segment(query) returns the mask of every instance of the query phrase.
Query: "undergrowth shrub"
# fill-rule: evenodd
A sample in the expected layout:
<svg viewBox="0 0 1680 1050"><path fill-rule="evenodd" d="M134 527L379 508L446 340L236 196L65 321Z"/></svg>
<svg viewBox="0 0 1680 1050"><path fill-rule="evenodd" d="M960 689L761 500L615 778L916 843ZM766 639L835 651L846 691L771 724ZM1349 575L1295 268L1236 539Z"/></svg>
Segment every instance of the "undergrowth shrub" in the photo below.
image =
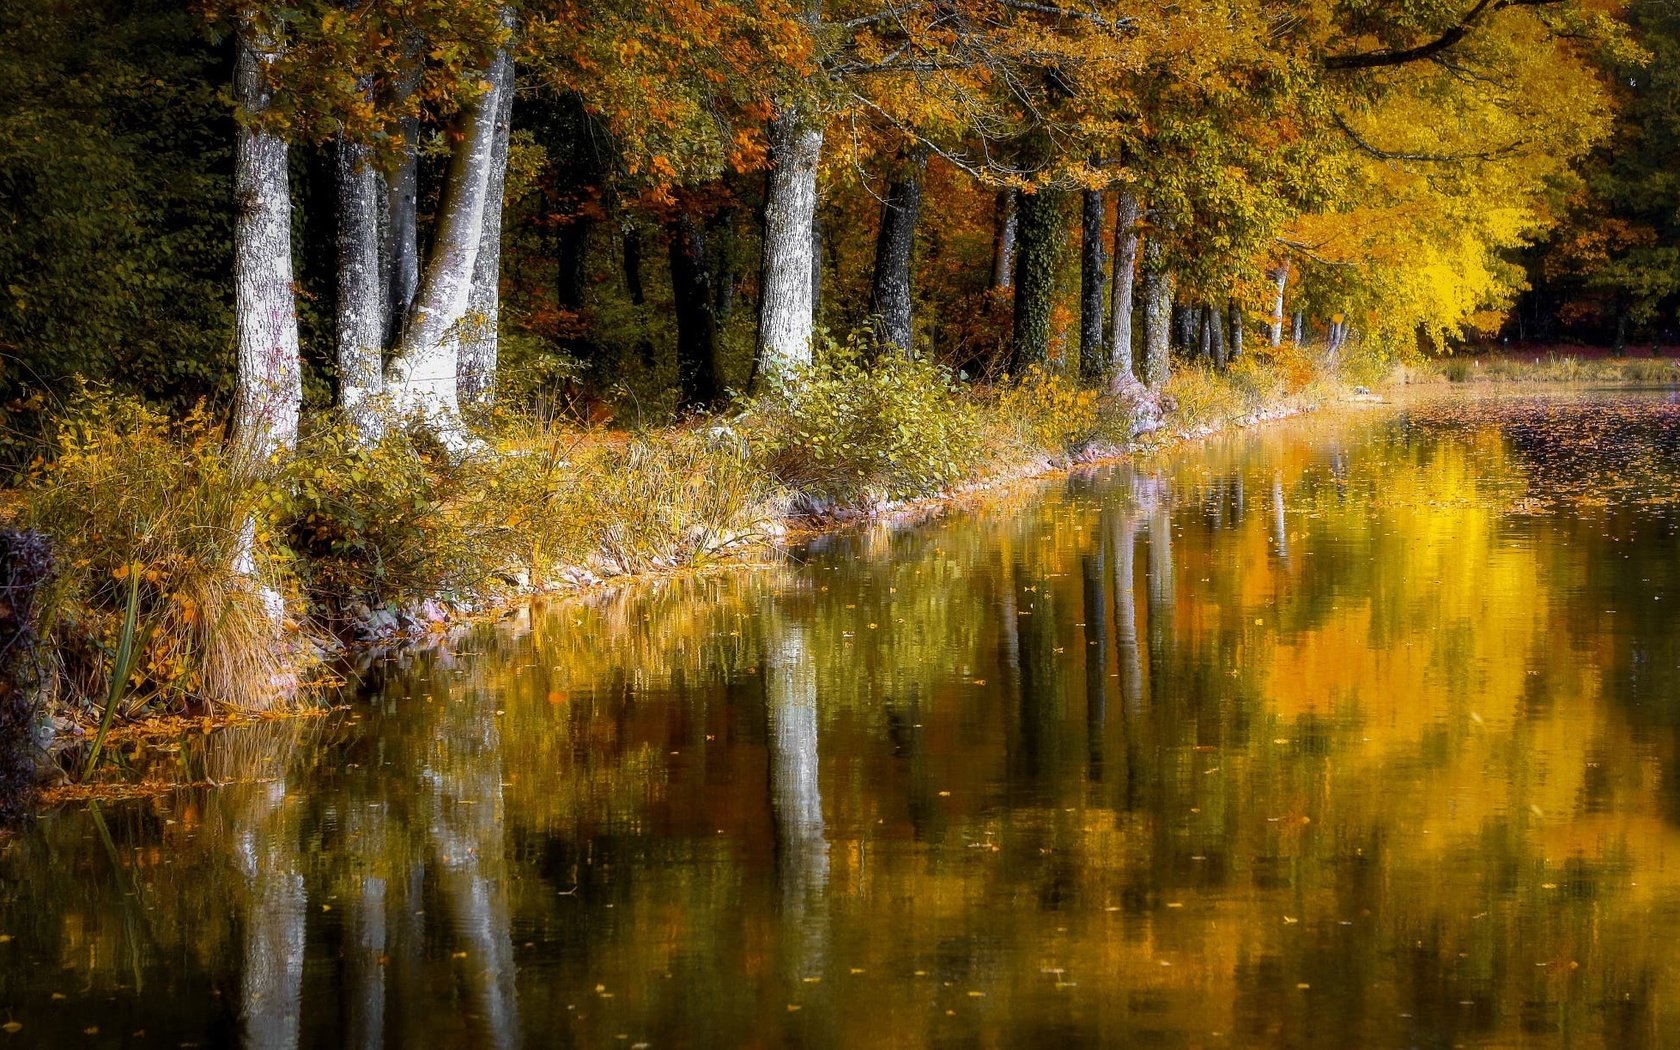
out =
<svg viewBox="0 0 1680 1050"><path fill-rule="evenodd" d="M993 433L1004 441L997 451L1013 457L1062 456L1093 441L1103 429L1097 391L1082 388L1072 378L1034 365L1021 376L997 389L990 407L995 419Z"/></svg>
<svg viewBox="0 0 1680 1050"><path fill-rule="evenodd" d="M366 442L347 425L335 424L306 435L283 480L285 495L284 530L306 592L332 616L355 603L408 605L441 594L467 591L483 581L495 568L504 546L496 542L504 525L503 511L493 500L495 484L401 430L393 429L377 442Z"/></svg>
<svg viewBox="0 0 1680 1050"><path fill-rule="evenodd" d="M271 489L260 481L263 472L224 441L223 427L200 407L176 422L135 400L91 389L72 398L47 447L16 494L18 522L52 538L57 574L44 596L42 630L67 702L87 706L112 694L110 679L127 609L131 575L138 577L136 600L139 648L123 701L125 712L197 709L216 702L250 709L269 706L296 680L296 646L287 646L251 576L238 568L243 552L255 554L257 574L271 585L285 585L284 565L261 557L270 532Z"/></svg>
<svg viewBox="0 0 1680 1050"><path fill-rule="evenodd" d="M606 571L624 573L698 562L771 535L778 523L777 488L739 435L722 427L634 437L623 443L595 442L577 455L564 491L554 507L570 525L570 544L556 552L558 562L575 564L598 560Z"/></svg>
<svg viewBox="0 0 1680 1050"><path fill-rule="evenodd" d="M981 450L976 410L947 369L888 349L871 356L856 338L845 345L826 347L813 365L781 378L749 407L746 422L772 474L801 498L819 502L909 498L939 492L973 473Z"/></svg>

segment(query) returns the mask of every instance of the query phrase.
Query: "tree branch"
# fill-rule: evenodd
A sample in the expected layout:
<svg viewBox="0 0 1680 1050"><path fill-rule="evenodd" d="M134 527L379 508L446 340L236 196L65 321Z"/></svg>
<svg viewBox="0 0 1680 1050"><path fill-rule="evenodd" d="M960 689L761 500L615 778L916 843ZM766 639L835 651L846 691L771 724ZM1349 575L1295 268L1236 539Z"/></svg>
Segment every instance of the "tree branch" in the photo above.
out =
<svg viewBox="0 0 1680 1050"><path fill-rule="evenodd" d="M1465 37L1475 25L1488 15L1508 7L1527 6L1543 6L1564 2L1564 0L1477 0L1476 4L1454 25L1432 40L1411 47L1326 56L1323 61L1326 69L1337 70L1366 69L1400 65L1428 58L1451 47Z"/></svg>

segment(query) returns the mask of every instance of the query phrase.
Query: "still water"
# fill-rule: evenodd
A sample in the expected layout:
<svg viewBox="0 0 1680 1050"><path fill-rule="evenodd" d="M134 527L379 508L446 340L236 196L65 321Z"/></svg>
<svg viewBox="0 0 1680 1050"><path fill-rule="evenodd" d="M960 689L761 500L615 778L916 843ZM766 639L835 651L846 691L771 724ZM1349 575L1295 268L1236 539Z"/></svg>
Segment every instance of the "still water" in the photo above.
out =
<svg viewBox="0 0 1680 1050"><path fill-rule="evenodd" d="M0 851L0 1015L9 1045L698 1046L1662 1046L1680 1028L1680 406L1665 394L1580 394L1427 401L1326 413L1135 464L1053 479L929 523L868 528L806 542L779 564L635 586L560 602L367 671L342 713L187 739L157 760L224 786L49 815Z"/></svg>

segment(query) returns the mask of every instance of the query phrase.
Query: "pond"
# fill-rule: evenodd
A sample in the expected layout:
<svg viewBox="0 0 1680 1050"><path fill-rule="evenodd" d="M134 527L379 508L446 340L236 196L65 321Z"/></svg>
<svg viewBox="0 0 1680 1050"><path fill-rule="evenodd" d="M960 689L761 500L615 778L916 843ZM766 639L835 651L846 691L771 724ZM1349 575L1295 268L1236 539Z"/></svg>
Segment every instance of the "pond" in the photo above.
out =
<svg viewBox="0 0 1680 1050"><path fill-rule="evenodd" d="M0 853L0 1045L563 1046L1248 1046L1659 1045L1680 1023L1680 411L1669 393L1582 392L1439 398L1339 410L1018 488L932 521L871 526L805 541L773 564L633 585L551 603L436 647L369 666L333 715L185 737L155 761L222 786L47 814Z"/></svg>

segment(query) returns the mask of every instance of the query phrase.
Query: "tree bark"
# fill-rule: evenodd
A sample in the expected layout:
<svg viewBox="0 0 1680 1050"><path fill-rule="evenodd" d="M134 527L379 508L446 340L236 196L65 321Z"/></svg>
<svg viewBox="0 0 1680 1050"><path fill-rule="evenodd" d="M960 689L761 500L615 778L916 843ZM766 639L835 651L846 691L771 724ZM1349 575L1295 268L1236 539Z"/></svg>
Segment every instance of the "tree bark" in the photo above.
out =
<svg viewBox="0 0 1680 1050"><path fill-rule="evenodd" d="M234 98L246 118L236 132L234 263L237 387L236 434L243 449L258 460L295 445L302 399L301 368L292 261L291 216L285 141L256 124L272 101L264 74L276 57L273 42L244 15L238 27Z"/></svg>
<svg viewBox="0 0 1680 1050"><path fill-rule="evenodd" d="M1302 311L1298 310L1294 312L1292 323L1292 341L1297 347L1305 344L1305 317Z"/></svg>
<svg viewBox="0 0 1680 1050"><path fill-rule="evenodd" d="M1215 368L1222 369L1226 366L1225 327L1224 310L1216 304L1210 303L1204 307L1204 315L1206 319L1206 333L1210 351L1209 357Z"/></svg>
<svg viewBox="0 0 1680 1050"><path fill-rule="evenodd" d="M1093 384L1101 380L1108 364L1104 351L1104 293L1107 282L1105 242L1105 201L1101 191L1086 189L1082 194L1081 251L1081 295L1079 375L1082 381Z"/></svg>
<svg viewBox="0 0 1680 1050"><path fill-rule="evenodd" d="M377 424L368 410L368 399L379 394L382 383L382 358L386 328L386 292L380 272L380 215L383 194L380 176L370 161L368 148L340 136L337 148L338 199L336 328L337 404L353 427L371 438L377 438Z"/></svg>
<svg viewBox="0 0 1680 1050"><path fill-rule="evenodd" d="M398 121L394 132L399 141L400 159L387 184L387 218L384 267L387 293L385 346L398 343L418 289L420 276L418 244L418 118L410 116ZM397 92L400 99L408 99L419 87L419 57L416 53L398 81Z"/></svg>
<svg viewBox="0 0 1680 1050"><path fill-rule="evenodd" d="M1271 274L1275 287L1275 294L1271 319L1270 334L1270 344L1274 349L1282 345L1285 315L1285 294L1290 267L1288 261L1284 260Z"/></svg>
<svg viewBox="0 0 1680 1050"><path fill-rule="evenodd" d="M501 94L500 75L493 67L488 77L493 89L463 107L460 120L461 137L454 152L438 220L435 241L420 288L397 351L387 368L387 385L398 398L398 408L424 420L445 445L458 452L467 441L460 423L457 378L460 327L467 314L489 190ZM496 64L507 60L499 53Z"/></svg>
<svg viewBox="0 0 1680 1050"><path fill-rule="evenodd" d="M1227 362L1233 362L1242 355L1244 347L1244 336L1245 318L1239 300L1233 297L1228 300L1227 309L1227 318L1229 326L1229 341L1227 351Z"/></svg>
<svg viewBox="0 0 1680 1050"><path fill-rule="evenodd" d="M683 213L674 218L669 227L669 257L677 335L676 353L681 408L700 409L712 407L723 399L724 382L717 354L717 330L703 228L691 214Z"/></svg>
<svg viewBox="0 0 1680 1050"><path fill-rule="evenodd" d="M889 184L883 206L877 242L869 308L875 323L877 338L882 346L895 346L908 353L912 348L912 310L914 239L922 198L922 179L926 155L919 152L904 163L904 170Z"/></svg>
<svg viewBox="0 0 1680 1050"><path fill-rule="evenodd" d="M1140 379L1152 389L1158 389L1166 380L1170 372L1171 326L1173 307L1172 280L1164 265L1164 251L1157 241L1149 240L1145 245L1143 265L1144 349Z"/></svg>
<svg viewBox="0 0 1680 1050"><path fill-rule="evenodd" d="M1117 393L1137 382L1133 351L1132 318L1136 267L1140 244L1138 224L1142 212L1140 199L1134 190L1122 187L1117 198L1109 343L1110 371L1109 378L1111 391Z"/></svg>
<svg viewBox="0 0 1680 1050"><path fill-rule="evenodd" d="M819 157L823 134L821 126L793 111L782 109L769 121L770 165L764 209L759 322L756 369L760 376L773 379L811 363L815 317L814 278L817 259L813 237Z"/></svg>
<svg viewBox="0 0 1680 1050"><path fill-rule="evenodd" d="M1010 372L1017 377L1032 366L1048 366L1049 360L1050 323L1057 275L1065 233L1063 222L1063 191L1043 189L1031 194L1022 194L1017 208L1018 224L1014 285L1014 309Z"/></svg>
<svg viewBox="0 0 1680 1050"><path fill-rule="evenodd" d="M458 394L469 407L486 407L493 402L499 351L499 291L503 209L516 73L512 53L504 52L498 60L495 87L497 95L496 113L478 249L475 257L466 315L461 329L457 376Z"/></svg>
<svg viewBox="0 0 1680 1050"><path fill-rule="evenodd" d="M991 288L998 291L1010 289L1013 285L1018 224L1018 208L1019 194L1013 190L1002 190L997 193L995 198L993 256Z"/></svg>

